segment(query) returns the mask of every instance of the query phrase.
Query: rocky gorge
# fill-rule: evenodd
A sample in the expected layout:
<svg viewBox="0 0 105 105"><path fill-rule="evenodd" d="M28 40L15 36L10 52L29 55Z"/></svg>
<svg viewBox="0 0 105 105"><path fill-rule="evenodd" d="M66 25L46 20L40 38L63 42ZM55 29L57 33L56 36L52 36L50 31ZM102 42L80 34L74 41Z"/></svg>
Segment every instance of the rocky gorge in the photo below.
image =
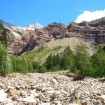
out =
<svg viewBox="0 0 105 105"><path fill-rule="evenodd" d="M71 76L69 77L61 73L56 74L54 73L30 73L25 75L16 73L17 74L11 74L5 77L0 77L0 105L105 105L105 78L96 78L86 77L82 80L80 80L74 81L73 77Z"/></svg>

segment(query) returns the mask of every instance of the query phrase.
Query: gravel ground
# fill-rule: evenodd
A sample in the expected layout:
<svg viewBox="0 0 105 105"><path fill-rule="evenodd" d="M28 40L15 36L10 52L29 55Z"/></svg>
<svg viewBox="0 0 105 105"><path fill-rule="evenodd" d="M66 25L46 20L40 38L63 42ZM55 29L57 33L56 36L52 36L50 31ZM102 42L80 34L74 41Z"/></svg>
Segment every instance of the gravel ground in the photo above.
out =
<svg viewBox="0 0 105 105"><path fill-rule="evenodd" d="M32 73L24 75L20 74L16 73L18 74L12 74L6 77L0 77L0 105L105 105L105 85L104 78L98 78L96 79L88 77L85 77L83 80L73 81L73 77L68 77L64 75L60 74L44 73L41 74L37 73Z"/></svg>

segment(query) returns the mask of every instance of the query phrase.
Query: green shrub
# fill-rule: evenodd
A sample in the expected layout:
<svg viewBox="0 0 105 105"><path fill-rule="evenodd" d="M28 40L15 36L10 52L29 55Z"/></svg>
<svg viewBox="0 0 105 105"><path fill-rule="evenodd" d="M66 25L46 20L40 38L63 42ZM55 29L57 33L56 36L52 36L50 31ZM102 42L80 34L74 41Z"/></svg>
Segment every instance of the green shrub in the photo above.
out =
<svg viewBox="0 0 105 105"><path fill-rule="evenodd" d="M36 71L39 73L43 73L47 72L47 71L46 67L42 65L43 66L39 66L41 67Z"/></svg>
<svg viewBox="0 0 105 105"><path fill-rule="evenodd" d="M40 66L41 66L39 62L33 61L33 72L37 72L39 70Z"/></svg>
<svg viewBox="0 0 105 105"><path fill-rule="evenodd" d="M33 66L31 61L23 56L24 57L12 57L13 71L15 72L26 73L34 71L33 70Z"/></svg>
<svg viewBox="0 0 105 105"><path fill-rule="evenodd" d="M38 62L33 62L33 72L35 72L42 73L47 72L47 67L46 69L45 65L42 65Z"/></svg>
<svg viewBox="0 0 105 105"><path fill-rule="evenodd" d="M33 72L33 64L31 60L27 59L28 67L28 72Z"/></svg>
<svg viewBox="0 0 105 105"><path fill-rule="evenodd" d="M49 71L54 72L61 70L60 67L61 66L53 66L51 70Z"/></svg>

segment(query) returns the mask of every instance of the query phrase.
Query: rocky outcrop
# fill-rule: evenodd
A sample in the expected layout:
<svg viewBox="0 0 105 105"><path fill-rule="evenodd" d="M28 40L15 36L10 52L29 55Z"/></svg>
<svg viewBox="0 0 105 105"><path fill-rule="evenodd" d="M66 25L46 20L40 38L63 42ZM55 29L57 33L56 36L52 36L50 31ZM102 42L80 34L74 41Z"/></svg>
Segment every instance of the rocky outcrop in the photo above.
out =
<svg viewBox="0 0 105 105"><path fill-rule="evenodd" d="M21 53L29 51L35 48L48 42L53 40L57 40L58 38L62 37L62 33L64 29L65 30L67 27L68 26L58 23L54 23L52 24L51 24L46 27L39 29L35 29L34 31L30 30L27 30L25 34L24 33L24 37L23 35L21 41L23 43L22 47L22 51L20 52L19 53L19 54L23 54Z"/></svg>
<svg viewBox="0 0 105 105"><path fill-rule="evenodd" d="M99 44L105 43L105 18L101 18L90 22L84 22L86 21L76 24L78 23L71 22L73 23L69 23L71 24L67 26L63 24L54 22L55 23L50 24L46 27L44 27L38 23L34 25L29 25L29 27L27 28L23 28L13 25L10 24L3 21L0 21L1 25L2 23L4 27L10 30L9 35L10 36L14 37L10 40L12 40L10 43L11 43L8 48L10 54L11 53L23 53L32 50L38 46L42 45L50 41L65 38L72 37L81 38L85 40L86 42L90 42L94 44L94 45ZM14 40L18 40L16 41L12 41ZM37 45L36 43L37 41Z"/></svg>
<svg viewBox="0 0 105 105"><path fill-rule="evenodd" d="M2 96L0 96L0 103L4 105L25 105L23 104L30 105L105 105L105 83L98 80L101 80L88 77L85 77L83 80L73 81L73 77L68 77L62 74L52 74L48 73L42 74L35 73L33 74L29 74L25 75L19 74L12 74L4 78L5 77L0 77L0 94L2 94Z"/></svg>
<svg viewBox="0 0 105 105"><path fill-rule="evenodd" d="M73 22L71 23L69 23L71 24L67 26L59 23L53 23L48 25L48 26L41 29L36 29L34 33L34 36L37 36L36 40L38 40L39 44L39 45L43 44L52 40L56 40L61 38L65 38L66 36L66 38L71 37L81 38L85 40L86 42L90 42L94 44L94 45L97 44L101 44L105 43L105 18L100 18L102 19L95 20L91 22L85 22L85 21L81 23L78 24Z"/></svg>
<svg viewBox="0 0 105 105"><path fill-rule="evenodd" d="M102 19L95 20L91 22L83 22L78 24L76 23L71 23L67 28L68 33L67 36L80 37L85 38L87 41L92 40L96 42L96 44L100 44L105 43L105 18L100 18Z"/></svg>

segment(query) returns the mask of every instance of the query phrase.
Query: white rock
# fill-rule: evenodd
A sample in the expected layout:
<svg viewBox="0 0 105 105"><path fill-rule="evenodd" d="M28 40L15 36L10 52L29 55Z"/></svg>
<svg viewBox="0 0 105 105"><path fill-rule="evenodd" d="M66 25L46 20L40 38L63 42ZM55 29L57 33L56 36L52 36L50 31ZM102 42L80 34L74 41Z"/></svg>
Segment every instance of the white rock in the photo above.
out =
<svg viewBox="0 0 105 105"><path fill-rule="evenodd" d="M35 99L31 98L32 97L28 97L26 98L22 98L18 99L18 101L29 102L36 102Z"/></svg>
<svg viewBox="0 0 105 105"><path fill-rule="evenodd" d="M99 96L96 98L101 99L105 100L105 95L101 95L103 96Z"/></svg>
<svg viewBox="0 0 105 105"><path fill-rule="evenodd" d="M65 91L63 91L65 90L61 90L59 91L65 94L69 93Z"/></svg>
<svg viewBox="0 0 105 105"><path fill-rule="evenodd" d="M58 81L57 83L56 79L53 78L53 82L56 84L58 84Z"/></svg>
<svg viewBox="0 0 105 105"><path fill-rule="evenodd" d="M61 92L56 90L52 90L50 91L46 91L50 94L54 94L52 93L60 94Z"/></svg>
<svg viewBox="0 0 105 105"><path fill-rule="evenodd" d="M15 105L12 103L7 103L9 104L5 104L8 105Z"/></svg>
<svg viewBox="0 0 105 105"><path fill-rule="evenodd" d="M12 100L7 98L5 100L6 103L12 103Z"/></svg>
<svg viewBox="0 0 105 105"><path fill-rule="evenodd" d="M56 105L62 105L60 102L60 101L55 102L58 104Z"/></svg>
<svg viewBox="0 0 105 105"><path fill-rule="evenodd" d="M39 105L52 105L49 103L42 103Z"/></svg>
<svg viewBox="0 0 105 105"><path fill-rule="evenodd" d="M10 89L14 89L14 87L13 87L9 85L10 86L6 86Z"/></svg>
<svg viewBox="0 0 105 105"><path fill-rule="evenodd" d="M4 93L6 92L2 89L0 91L0 102L2 102L6 100L7 94L8 93Z"/></svg>
<svg viewBox="0 0 105 105"><path fill-rule="evenodd" d="M30 97L34 98L34 97L38 96L38 92L37 94L35 90L31 90L30 93L31 93Z"/></svg>
<svg viewBox="0 0 105 105"><path fill-rule="evenodd" d="M101 98L105 100L105 95L103 95L99 97L101 97Z"/></svg>

